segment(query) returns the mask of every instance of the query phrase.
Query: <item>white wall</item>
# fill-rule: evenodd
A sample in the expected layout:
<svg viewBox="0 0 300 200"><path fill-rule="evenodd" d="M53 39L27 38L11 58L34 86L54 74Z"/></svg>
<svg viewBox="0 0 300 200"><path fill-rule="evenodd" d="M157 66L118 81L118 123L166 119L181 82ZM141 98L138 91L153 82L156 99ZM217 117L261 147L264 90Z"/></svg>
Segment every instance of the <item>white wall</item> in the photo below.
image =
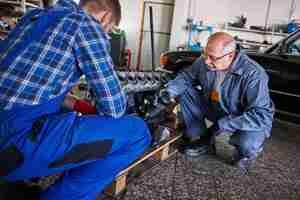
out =
<svg viewBox="0 0 300 200"><path fill-rule="evenodd" d="M141 7L142 1L140 0L120 0L120 1L122 8L122 21L121 19L120 27L126 31L128 46L132 51L132 59L133 57L132 63L135 67L136 64L136 60L138 43L138 34L140 26L139 24L139 20L141 16Z"/></svg>
<svg viewBox="0 0 300 200"><path fill-rule="evenodd" d="M245 14L247 18L247 26L255 25L264 26L267 12L268 0L221 0L175 0L175 7L173 23L171 40L170 45L170 49L175 49L179 45L185 44L187 40L187 33L183 29L183 27L186 23L186 19L190 16L197 21L202 21L206 24L215 26L219 27L226 22L234 20L236 16L240 16L241 14ZM287 23L292 0L271 0L271 6L269 20L269 24L274 23ZM300 2L297 2L296 13L300 11ZM190 9L189 8L189 3L191 4Z"/></svg>
<svg viewBox="0 0 300 200"><path fill-rule="evenodd" d="M187 40L187 34L183 27L186 23L186 21L189 16L190 10L189 11L190 5L189 7L190 0L175 0L175 6L173 16L173 20L171 32L170 47L171 50L176 50L176 47L179 45L184 44Z"/></svg>
<svg viewBox="0 0 300 200"><path fill-rule="evenodd" d="M120 27L126 31L128 43L128 47L132 50L133 58L132 63L132 67L135 68L137 63L137 58L139 41L140 23L141 16L142 12L141 8L142 6L143 0L120 0L122 8L123 15ZM152 4L147 4L145 12L144 30L150 30L149 15L149 5L153 6L154 24L154 31L163 32L170 32L171 28L173 13L173 8L169 6L158 5ZM145 69L151 69L151 58L150 33L146 31L143 35L144 40L143 41L141 67ZM168 49L170 36L162 34L155 34L155 62L157 67L159 64L159 56L162 51L166 51ZM151 0L154 2L158 2L173 3L175 0Z"/></svg>
<svg viewBox="0 0 300 200"><path fill-rule="evenodd" d="M269 24L282 23L288 23L289 13L291 6L292 0L283 0L285 1L279 0L273 0L271 3L270 15L269 20Z"/></svg>
<svg viewBox="0 0 300 200"><path fill-rule="evenodd" d="M298 0L294 0L295 2L295 10L293 16L295 18L300 19L300 1Z"/></svg>

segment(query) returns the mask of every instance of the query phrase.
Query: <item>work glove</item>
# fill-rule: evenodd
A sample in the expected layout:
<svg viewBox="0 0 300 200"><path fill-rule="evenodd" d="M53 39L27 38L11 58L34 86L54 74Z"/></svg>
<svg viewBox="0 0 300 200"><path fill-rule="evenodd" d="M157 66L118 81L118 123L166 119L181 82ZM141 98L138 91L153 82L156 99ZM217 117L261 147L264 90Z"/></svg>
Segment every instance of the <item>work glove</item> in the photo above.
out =
<svg viewBox="0 0 300 200"><path fill-rule="evenodd" d="M90 102L83 100L76 100L76 102L75 102L73 110L79 112L83 114L97 114L97 110L95 106L93 106Z"/></svg>
<svg viewBox="0 0 300 200"><path fill-rule="evenodd" d="M166 89L162 89L159 93L159 99L161 102L162 103L166 105L171 104L169 103L175 102L174 98L172 98L168 90Z"/></svg>

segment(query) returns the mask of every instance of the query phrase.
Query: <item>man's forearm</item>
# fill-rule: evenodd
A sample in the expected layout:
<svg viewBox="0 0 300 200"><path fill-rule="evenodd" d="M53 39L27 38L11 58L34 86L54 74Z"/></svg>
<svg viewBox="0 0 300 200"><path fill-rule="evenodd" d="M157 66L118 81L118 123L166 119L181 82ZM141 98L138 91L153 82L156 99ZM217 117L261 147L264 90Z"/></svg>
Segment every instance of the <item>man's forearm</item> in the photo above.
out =
<svg viewBox="0 0 300 200"><path fill-rule="evenodd" d="M218 124L221 129L224 130L231 132L234 132L238 130L243 131L264 131L267 127L272 126L272 123L273 115L272 111L265 111L267 110L262 111L258 109L253 109L253 110L245 112L241 115L237 116L229 115L222 118L218 121Z"/></svg>

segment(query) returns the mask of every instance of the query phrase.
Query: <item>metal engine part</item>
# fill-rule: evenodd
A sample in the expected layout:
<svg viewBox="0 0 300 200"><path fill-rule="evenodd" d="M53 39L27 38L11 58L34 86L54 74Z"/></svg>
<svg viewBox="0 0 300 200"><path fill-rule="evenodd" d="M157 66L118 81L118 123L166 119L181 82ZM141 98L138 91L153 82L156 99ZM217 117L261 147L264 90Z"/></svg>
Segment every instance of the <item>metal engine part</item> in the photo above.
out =
<svg viewBox="0 0 300 200"><path fill-rule="evenodd" d="M123 88L127 96L128 101L127 110L127 114L131 114L136 115L144 119L147 123L152 133L153 137L153 145L158 143L168 138L169 134L168 124L170 124L170 115L165 112L167 105L162 105L162 100L160 94L161 89L163 89L166 83L170 80L174 78L174 76L172 73L164 72L139 72L117 71L117 74ZM83 76L79 84L73 89L72 93L80 98L92 101L92 103L95 103L95 98L94 94L92 90L88 85Z"/></svg>

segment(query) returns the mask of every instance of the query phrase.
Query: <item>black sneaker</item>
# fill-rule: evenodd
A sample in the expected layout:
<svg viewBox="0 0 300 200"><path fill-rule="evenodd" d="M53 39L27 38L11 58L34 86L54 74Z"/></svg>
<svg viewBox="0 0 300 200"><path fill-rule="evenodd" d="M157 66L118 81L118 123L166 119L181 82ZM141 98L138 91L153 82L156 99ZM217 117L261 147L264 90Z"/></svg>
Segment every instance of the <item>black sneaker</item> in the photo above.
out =
<svg viewBox="0 0 300 200"><path fill-rule="evenodd" d="M207 137L209 136L205 137L204 137L195 141L191 142L185 146L184 151L185 155L194 157L204 155L206 155L213 151L211 150L213 149L212 146L211 137Z"/></svg>
<svg viewBox="0 0 300 200"><path fill-rule="evenodd" d="M192 145L187 147L186 147L184 151L185 155L188 156L193 157L197 157L203 155L207 155L209 152L209 145L205 145L199 146Z"/></svg>

